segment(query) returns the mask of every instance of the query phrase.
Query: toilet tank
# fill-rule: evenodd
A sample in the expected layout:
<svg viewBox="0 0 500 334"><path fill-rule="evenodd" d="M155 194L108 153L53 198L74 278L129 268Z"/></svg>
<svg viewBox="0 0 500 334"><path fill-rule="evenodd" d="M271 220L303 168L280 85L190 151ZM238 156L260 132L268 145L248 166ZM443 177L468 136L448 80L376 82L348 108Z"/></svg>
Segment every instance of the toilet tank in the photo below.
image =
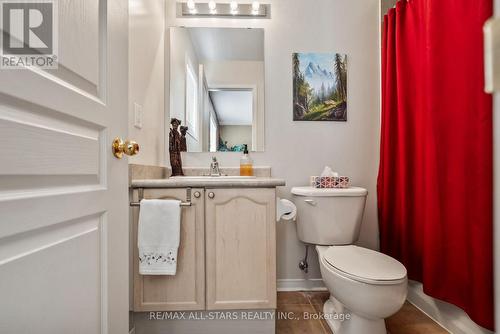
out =
<svg viewBox="0 0 500 334"><path fill-rule="evenodd" d="M352 187L343 189L332 188L295 187L291 190L293 197L293 201L297 208L297 230L299 239L305 243L320 245L340 245L351 244L358 240L367 194L367 190L359 187Z"/></svg>

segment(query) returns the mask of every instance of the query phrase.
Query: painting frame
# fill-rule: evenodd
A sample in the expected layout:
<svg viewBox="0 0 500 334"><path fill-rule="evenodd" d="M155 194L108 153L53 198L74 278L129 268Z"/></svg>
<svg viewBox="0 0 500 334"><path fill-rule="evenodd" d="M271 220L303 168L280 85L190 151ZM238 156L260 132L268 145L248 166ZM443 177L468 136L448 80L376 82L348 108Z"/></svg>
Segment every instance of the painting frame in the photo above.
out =
<svg viewBox="0 0 500 334"><path fill-rule="evenodd" d="M347 122L347 85L348 79L347 54L335 52L294 52L292 56L293 96L293 121L322 121Z"/></svg>

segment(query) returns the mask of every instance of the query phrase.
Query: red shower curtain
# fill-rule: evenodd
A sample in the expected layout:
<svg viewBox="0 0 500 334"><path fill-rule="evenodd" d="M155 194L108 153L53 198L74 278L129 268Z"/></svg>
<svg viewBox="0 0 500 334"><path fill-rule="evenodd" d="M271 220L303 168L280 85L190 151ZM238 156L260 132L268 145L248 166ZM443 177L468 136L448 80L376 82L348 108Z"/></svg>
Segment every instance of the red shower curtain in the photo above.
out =
<svg viewBox="0 0 500 334"><path fill-rule="evenodd" d="M465 310L474 321L485 328L493 329L493 285L492 150L492 99L483 92L483 64L482 27L486 19L492 15L492 0L463 1L447 0L401 0L384 18L382 54L382 108L381 157L378 181L378 198L381 250L403 262L408 270L409 278L422 282L426 294L454 304Z"/></svg>

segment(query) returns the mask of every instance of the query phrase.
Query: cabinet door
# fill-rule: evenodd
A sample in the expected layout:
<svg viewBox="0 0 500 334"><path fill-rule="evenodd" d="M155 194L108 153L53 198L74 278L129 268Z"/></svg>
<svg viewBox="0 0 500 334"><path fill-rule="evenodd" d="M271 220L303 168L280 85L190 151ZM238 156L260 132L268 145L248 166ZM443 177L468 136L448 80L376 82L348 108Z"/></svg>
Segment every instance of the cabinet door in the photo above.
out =
<svg viewBox="0 0 500 334"><path fill-rule="evenodd" d="M134 302L134 311L168 311L191 310L203 310L205 306L204 236L204 189L192 189L192 199L193 205L189 207L182 207L181 218L181 233L176 275L172 276L160 275L140 275L138 270L139 266L137 242L137 232L139 208L134 208L133 235L132 247L133 251ZM186 201L186 189L145 189L144 198L169 198ZM199 199L194 196L196 191L200 194Z"/></svg>
<svg viewBox="0 0 500 334"><path fill-rule="evenodd" d="M276 308L276 260L275 229L275 189L258 188L260 189L206 189L206 268L207 310L272 308Z"/></svg>

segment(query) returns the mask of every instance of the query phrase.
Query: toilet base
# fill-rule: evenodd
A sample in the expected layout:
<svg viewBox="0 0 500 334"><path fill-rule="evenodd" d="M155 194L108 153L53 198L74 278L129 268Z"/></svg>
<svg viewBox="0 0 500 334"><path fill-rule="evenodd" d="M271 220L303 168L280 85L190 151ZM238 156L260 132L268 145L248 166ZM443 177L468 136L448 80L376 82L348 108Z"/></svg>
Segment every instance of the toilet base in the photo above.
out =
<svg viewBox="0 0 500 334"><path fill-rule="evenodd" d="M323 307L323 312L327 323L334 334L358 334L362 333L379 334L387 334L384 319L368 319L352 313L343 306L340 302L330 295L330 299L326 301Z"/></svg>

